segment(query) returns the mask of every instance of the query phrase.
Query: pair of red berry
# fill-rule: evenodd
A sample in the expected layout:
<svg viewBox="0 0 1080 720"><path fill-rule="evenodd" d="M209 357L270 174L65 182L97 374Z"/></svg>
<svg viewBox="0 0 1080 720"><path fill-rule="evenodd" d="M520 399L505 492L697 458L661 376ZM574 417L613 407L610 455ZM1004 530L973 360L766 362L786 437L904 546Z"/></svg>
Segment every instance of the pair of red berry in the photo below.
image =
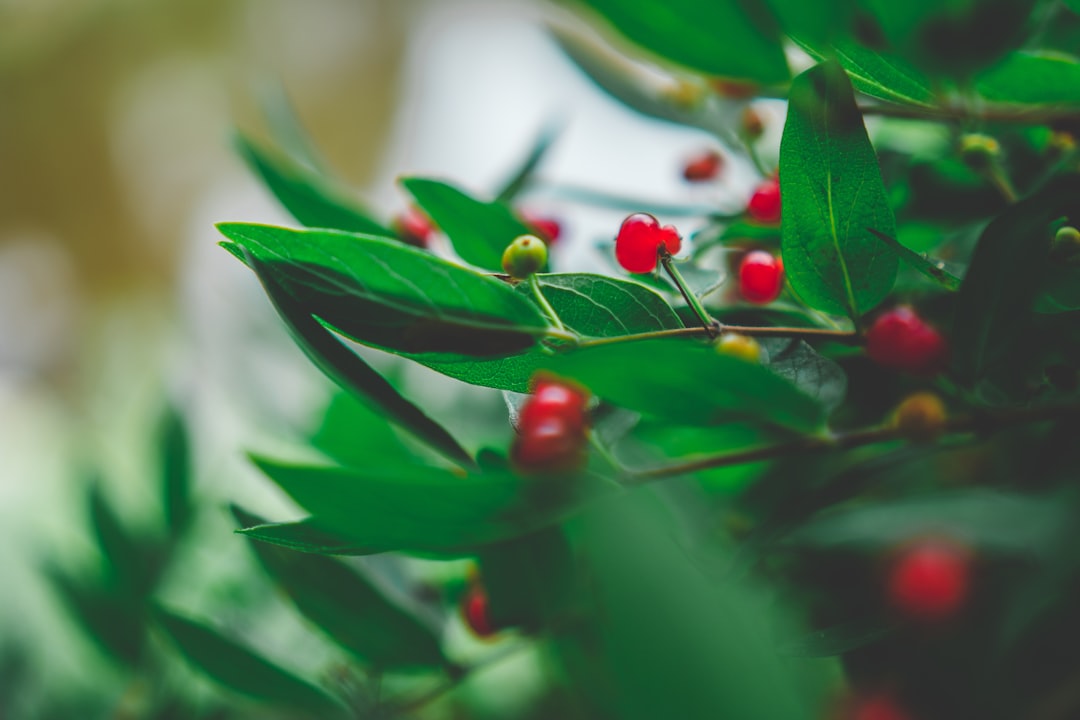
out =
<svg viewBox="0 0 1080 720"><path fill-rule="evenodd" d="M586 457L585 448L588 430L587 393L578 387L549 376L541 376L533 379L533 393L521 407L518 418L517 434L511 449L511 460L514 467L525 474L572 472L580 468Z"/></svg>
<svg viewBox="0 0 1080 720"><path fill-rule="evenodd" d="M918 375L932 375L943 368L948 358L948 348L944 335L918 315L914 309L907 305L896 307L879 315L866 331L866 348L868 356L881 366Z"/></svg>
<svg viewBox="0 0 1080 720"><path fill-rule="evenodd" d="M423 248L428 246L432 235L436 231L433 223L425 214L415 207L410 206L393 220L393 228L401 240L409 244ZM523 222L535 231L537 235L549 245L558 240L562 232L561 224L553 218L539 215L523 210L520 214Z"/></svg>

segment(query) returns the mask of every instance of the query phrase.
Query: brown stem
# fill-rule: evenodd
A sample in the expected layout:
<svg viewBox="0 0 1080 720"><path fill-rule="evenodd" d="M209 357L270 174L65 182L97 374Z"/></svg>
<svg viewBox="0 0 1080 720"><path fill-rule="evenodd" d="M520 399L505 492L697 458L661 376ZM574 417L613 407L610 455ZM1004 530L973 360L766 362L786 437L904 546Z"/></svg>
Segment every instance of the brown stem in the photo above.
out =
<svg viewBox="0 0 1080 720"><path fill-rule="evenodd" d="M755 337L781 337L810 340L828 340L848 344L861 344L863 340L860 334L852 332L818 328L747 326L727 325L714 320L710 329L700 327L682 328L603 338L595 338L581 341L573 348L583 348L616 343L668 338L691 337L713 338L717 333L730 332Z"/></svg>
<svg viewBox="0 0 1080 720"><path fill-rule="evenodd" d="M829 437L809 436L779 444L712 455L646 470L630 471L624 481L625 485L636 485L704 470L795 455L807 454L828 450L842 450L905 438L904 433L895 427L877 427L853 431ZM945 424L943 434L985 433L1027 423L1058 419L1080 415L1080 406L1050 406L967 416L952 419Z"/></svg>
<svg viewBox="0 0 1080 720"><path fill-rule="evenodd" d="M1060 122L1074 122L1080 120L1080 112L1075 109L1061 108L1018 109L1010 107L992 106L977 111L956 107L917 107L880 104L866 104L859 107L862 114L905 119L960 122L974 120L997 122L1011 122L1029 124L1054 124Z"/></svg>

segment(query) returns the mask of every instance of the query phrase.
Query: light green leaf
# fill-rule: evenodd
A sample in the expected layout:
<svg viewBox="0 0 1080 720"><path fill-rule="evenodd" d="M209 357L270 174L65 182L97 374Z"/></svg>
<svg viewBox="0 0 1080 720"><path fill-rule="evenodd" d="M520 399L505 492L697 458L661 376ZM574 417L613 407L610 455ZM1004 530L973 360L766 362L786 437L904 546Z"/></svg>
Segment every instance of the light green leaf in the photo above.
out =
<svg viewBox="0 0 1080 720"><path fill-rule="evenodd" d="M782 231L782 253L788 280L798 295L808 304L822 311L847 314L854 320L883 300L894 283L898 262L894 253L868 230L873 229L895 236L895 225L876 158L854 101L850 84L840 66L829 61L807 71L793 81L780 155L780 176L783 208Z"/></svg>
<svg viewBox="0 0 1080 720"><path fill-rule="evenodd" d="M881 54L850 41L839 40L826 50L816 48L796 37L796 42L819 61L835 57L847 73L855 89L869 96L882 100L899 104L932 107L935 103L930 81L922 72L899 58Z"/></svg>
<svg viewBox="0 0 1080 720"><path fill-rule="evenodd" d="M1006 56L1002 61L985 73L977 80L976 88L983 97L994 102L1041 105L1080 105L1080 63L1073 57L1057 53L1014 52Z"/></svg>

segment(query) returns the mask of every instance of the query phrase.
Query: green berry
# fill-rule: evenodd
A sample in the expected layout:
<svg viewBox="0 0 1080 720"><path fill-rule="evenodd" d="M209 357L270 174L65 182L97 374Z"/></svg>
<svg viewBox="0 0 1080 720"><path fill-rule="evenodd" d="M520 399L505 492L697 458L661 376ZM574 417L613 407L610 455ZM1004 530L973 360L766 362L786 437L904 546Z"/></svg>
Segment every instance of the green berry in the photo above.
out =
<svg viewBox="0 0 1080 720"><path fill-rule="evenodd" d="M505 250L502 259L502 267L507 274L516 279L524 279L542 269L546 265L548 253L546 244L539 238L533 235L523 235L516 238Z"/></svg>
<svg viewBox="0 0 1080 720"><path fill-rule="evenodd" d="M981 170L990 166L1000 154L1000 146L997 140L985 134L971 133L961 136L959 149L961 157L968 166L977 170Z"/></svg>
<svg viewBox="0 0 1080 720"><path fill-rule="evenodd" d="M721 354L733 356L748 362L759 363L761 350L759 343L751 337L735 333L723 333L715 344L716 351Z"/></svg>

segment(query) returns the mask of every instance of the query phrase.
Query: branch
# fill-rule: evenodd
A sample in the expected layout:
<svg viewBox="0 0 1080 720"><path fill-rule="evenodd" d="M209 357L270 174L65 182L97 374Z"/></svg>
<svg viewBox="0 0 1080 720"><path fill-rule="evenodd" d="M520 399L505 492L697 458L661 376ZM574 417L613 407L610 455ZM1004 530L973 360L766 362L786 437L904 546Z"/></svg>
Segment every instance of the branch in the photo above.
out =
<svg viewBox="0 0 1080 720"><path fill-rule="evenodd" d="M751 326L729 325L713 320L710 328L698 327L673 329L603 338L594 338L580 341L574 348L584 348L617 343L669 338L690 337L713 338L719 333L729 332L754 337L777 337L808 340L829 340L840 343L857 345L864 341L859 333L829 329L774 326Z"/></svg>
<svg viewBox="0 0 1080 720"><path fill-rule="evenodd" d="M960 107L921 107L884 104L860 104L859 109L863 115L874 115L894 118L935 121L962 122L974 120L1042 125L1080 121L1080 111L1074 108L1044 107L1031 108L1007 106L989 106L977 111Z"/></svg>

